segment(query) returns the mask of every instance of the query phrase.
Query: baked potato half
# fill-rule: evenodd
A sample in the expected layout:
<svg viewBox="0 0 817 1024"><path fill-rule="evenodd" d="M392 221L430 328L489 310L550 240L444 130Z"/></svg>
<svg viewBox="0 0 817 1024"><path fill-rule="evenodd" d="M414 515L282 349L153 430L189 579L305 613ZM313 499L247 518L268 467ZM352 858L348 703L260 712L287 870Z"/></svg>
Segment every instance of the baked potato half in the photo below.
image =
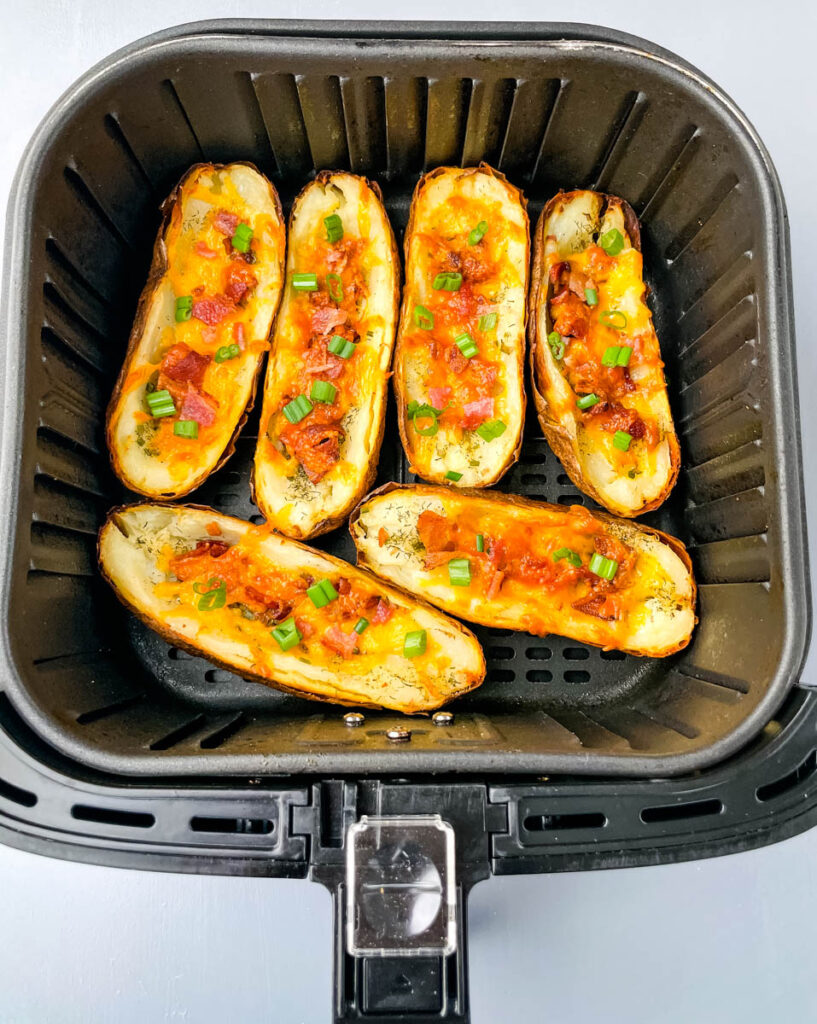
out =
<svg viewBox="0 0 817 1024"><path fill-rule="evenodd" d="M148 279L140 299L123 366L107 411L107 441L114 471L131 490L151 498L177 498L194 490L232 454L236 437L253 402L259 371L282 290L285 229L279 197L273 185L250 163L199 164L190 169L165 202Z"/></svg>
<svg viewBox="0 0 817 1024"><path fill-rule="evenodd" d="M274 533L268 525L258 526L201 507L142 504L113 509L99 533L99 559L102 573L124 605L165 639L246 678L309 699L386 708L408 713L427 712L481 684L486 667L480 646L470 630L431 607L340 560Z"/></svg>
<svg viewBox="0 0 817 1024"><path fill-rule="evenodd" d="M454 615L483 625L523 630L539 635L557 633L591 645L662 658L687 646L695 623L696 588L688 555L681 542L658 531L579 506L567 507L531 501L516 496L413 485L389 484L367 496L353 515L350 526L359 564Z"/></svg>
<svg viewBox="0 0 817 1024"><path fill-rule="evenodd" d="M656 508L667 498L678 476L681 452L671 415L658 340L646 298L638 221L630 205L617 197L590 191L560 193L547 203L536 226L529 317L530 351L535 405L546 439L576 486L616 515L633 517Z"/></svg>
<svg viewBox="0 0 817 1024"><path fill-rule="evenodd" d="M432 482L481 487L495 483L519 457L525 413L524 368L526 299L530 245L528 218L523 194L487 164L471 168L441 167L425 175L415 189L405 239L406 282L404 287L394 373L400 435L412 471Z"/></svg>
<svg viewBox="0 0 817 1024"><path fill-rule="evenodd" d="M286 290L276 325L266 377L262 415L254 466L254 495L259 508L275 529L302 540L326 532L343 522L374 480L384 427L387 386L398 313L400 274L395 242L378 186L359 176L343 172L322 172L297 196L290 216Z"/></svg>

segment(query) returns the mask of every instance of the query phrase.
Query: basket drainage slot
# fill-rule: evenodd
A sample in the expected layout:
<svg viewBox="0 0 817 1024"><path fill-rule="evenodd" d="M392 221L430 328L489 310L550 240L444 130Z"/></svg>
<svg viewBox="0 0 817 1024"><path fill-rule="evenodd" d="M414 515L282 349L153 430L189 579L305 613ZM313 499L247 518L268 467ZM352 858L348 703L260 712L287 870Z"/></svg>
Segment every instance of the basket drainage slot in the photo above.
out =
<svg viewBox="0 0 817 1024"><path fill-rule="evenodd" d="M71 810L72 817L79 820L129 827L144 828L151 828L155 823L154 815L143 812L136 812L85 805L74 805Z"/></svg>
<svg viewBox="0 0 817 1024"><path fill-rule="evenodd" d="M190 824L191 830L198 832L238 834L256 834L269 835L273 830L273 821L266 819L238 818L220 818L196 816L191 819Z"/></svg>
<svg viewBox="0 0 817 1024"><path fill-rule="evenodd" d="M756 791L756 796L759 801L764 802L784 794L807 779L817 771L817 751L812 751L795 770L772 782L759 787Z"/></svg>
<svg viewBox="0 0 817 1024"><path fill-rule="evenodd" d="M641 811L640 818L645 824L666 822L707 816L722 813L724 809L723 803L718 799L690 802L673 805L646 808Z"/></svg>
<svg viewBox="0 0 817 1024"><path fill-rule="evenodd" d="M533 815L524 818L524 827L527 831L534 832L576 829L592 829L604 827L607 823L607 817L601 812L586 812L584 813Z"/></svg>
<svg viewBox="0 0 817 1024"><path fill-rule="evenodd" d="M26 807L34 807L38 801L37 796L33 793L18 787L0 778L0 796L10 801Z"/></svg>

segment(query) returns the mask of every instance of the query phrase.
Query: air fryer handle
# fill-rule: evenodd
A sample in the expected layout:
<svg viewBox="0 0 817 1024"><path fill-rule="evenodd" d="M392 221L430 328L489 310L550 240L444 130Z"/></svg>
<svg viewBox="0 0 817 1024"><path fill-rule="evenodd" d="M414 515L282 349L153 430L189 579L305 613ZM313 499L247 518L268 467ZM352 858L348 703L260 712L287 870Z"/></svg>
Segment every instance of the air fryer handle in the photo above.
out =
<svg viewBox="0 0 817 1024"><path fill-rule="evenodd" d="M456 939L454 951L446 955L354 956L347 951L347 888L345 882L333 889L334 929L334 1024L394 1024L399 1021L409 1024L469 1024L466 900L470 890L461 884L456 886Z"/></svg>

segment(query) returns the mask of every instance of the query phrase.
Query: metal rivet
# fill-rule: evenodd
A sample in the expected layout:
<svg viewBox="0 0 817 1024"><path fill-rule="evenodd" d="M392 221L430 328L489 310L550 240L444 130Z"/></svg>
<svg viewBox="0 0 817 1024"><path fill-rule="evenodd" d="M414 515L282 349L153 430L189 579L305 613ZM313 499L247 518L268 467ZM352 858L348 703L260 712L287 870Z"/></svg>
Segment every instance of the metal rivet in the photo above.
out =
<svg viewBox="0 0 817 1024"><path fill-rule="evenodd" d="M411 731L404 728L397 727L387 730L386 735L389 740L393 742L408 742L411 738Z"/></svg>
<svg viewBox="0 0 817 1024"><path fill-rule="evenodd" d="M433 714L432 719L435 726L444 726L451 725L454 721L454 714L448 711L438 711Z"/></svg>
<svg viewBox="0 0 817 1024"><path fill-rule="evenodd" d="M348 727L357 727L362 725L365 721L365 716L359 712L349 712L343 716L344 723Z"/></svg>

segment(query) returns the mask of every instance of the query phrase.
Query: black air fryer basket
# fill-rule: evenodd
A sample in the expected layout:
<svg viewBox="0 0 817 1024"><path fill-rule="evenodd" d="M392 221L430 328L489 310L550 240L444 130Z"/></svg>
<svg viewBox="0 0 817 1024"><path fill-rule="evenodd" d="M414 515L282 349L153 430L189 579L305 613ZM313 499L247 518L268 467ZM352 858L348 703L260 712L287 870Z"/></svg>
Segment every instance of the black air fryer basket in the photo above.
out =
<svg viewBox="0 0 817 1024"><path fill-rule="evenodd" d="M796 391L787 225L780 188L768 155L746 119L712 82L677 57L642 40L587 26L247 22L208 22L156 35L110 57L69 90L40 126L20 167L9 206L4 285L4 406L0 504L4 524L0 698L0 839L28 850L97 862L170 870L313 877L336 893L336 1019L467 1019L464 900L470 886L490 874L644 864L719 854L771 842L811 826L817 801L817 698L799 682L810 622ZM688 543L700 589L699 624L690 648L667 660L638 659L560 639L478 628L490 667L485 685L453 706L450 724L372 712L354 729L339 708L315 705L239 679L165 643L119 608L96 571L95 533L108 508L130 498L111 474L104 446L103 415L147 270L160 202L188 166L200 160L252 159L276 183L285 206L321 168L349 168L379 181L397 234L405 227L412 188L424 168L487 160L525 190L533 219L557 188L592 187L626 197L642 220L645 262L682 448L682 474L670 502L646 519ZM583 503L530 416L520 461L500 489L563 503ZM258 519L247 485L256 424L251 420L232 459L193 499L245 518ZM378 481L408 479L391 408ZM341 529L319 545L351 559L350 537Z"/></svg>

